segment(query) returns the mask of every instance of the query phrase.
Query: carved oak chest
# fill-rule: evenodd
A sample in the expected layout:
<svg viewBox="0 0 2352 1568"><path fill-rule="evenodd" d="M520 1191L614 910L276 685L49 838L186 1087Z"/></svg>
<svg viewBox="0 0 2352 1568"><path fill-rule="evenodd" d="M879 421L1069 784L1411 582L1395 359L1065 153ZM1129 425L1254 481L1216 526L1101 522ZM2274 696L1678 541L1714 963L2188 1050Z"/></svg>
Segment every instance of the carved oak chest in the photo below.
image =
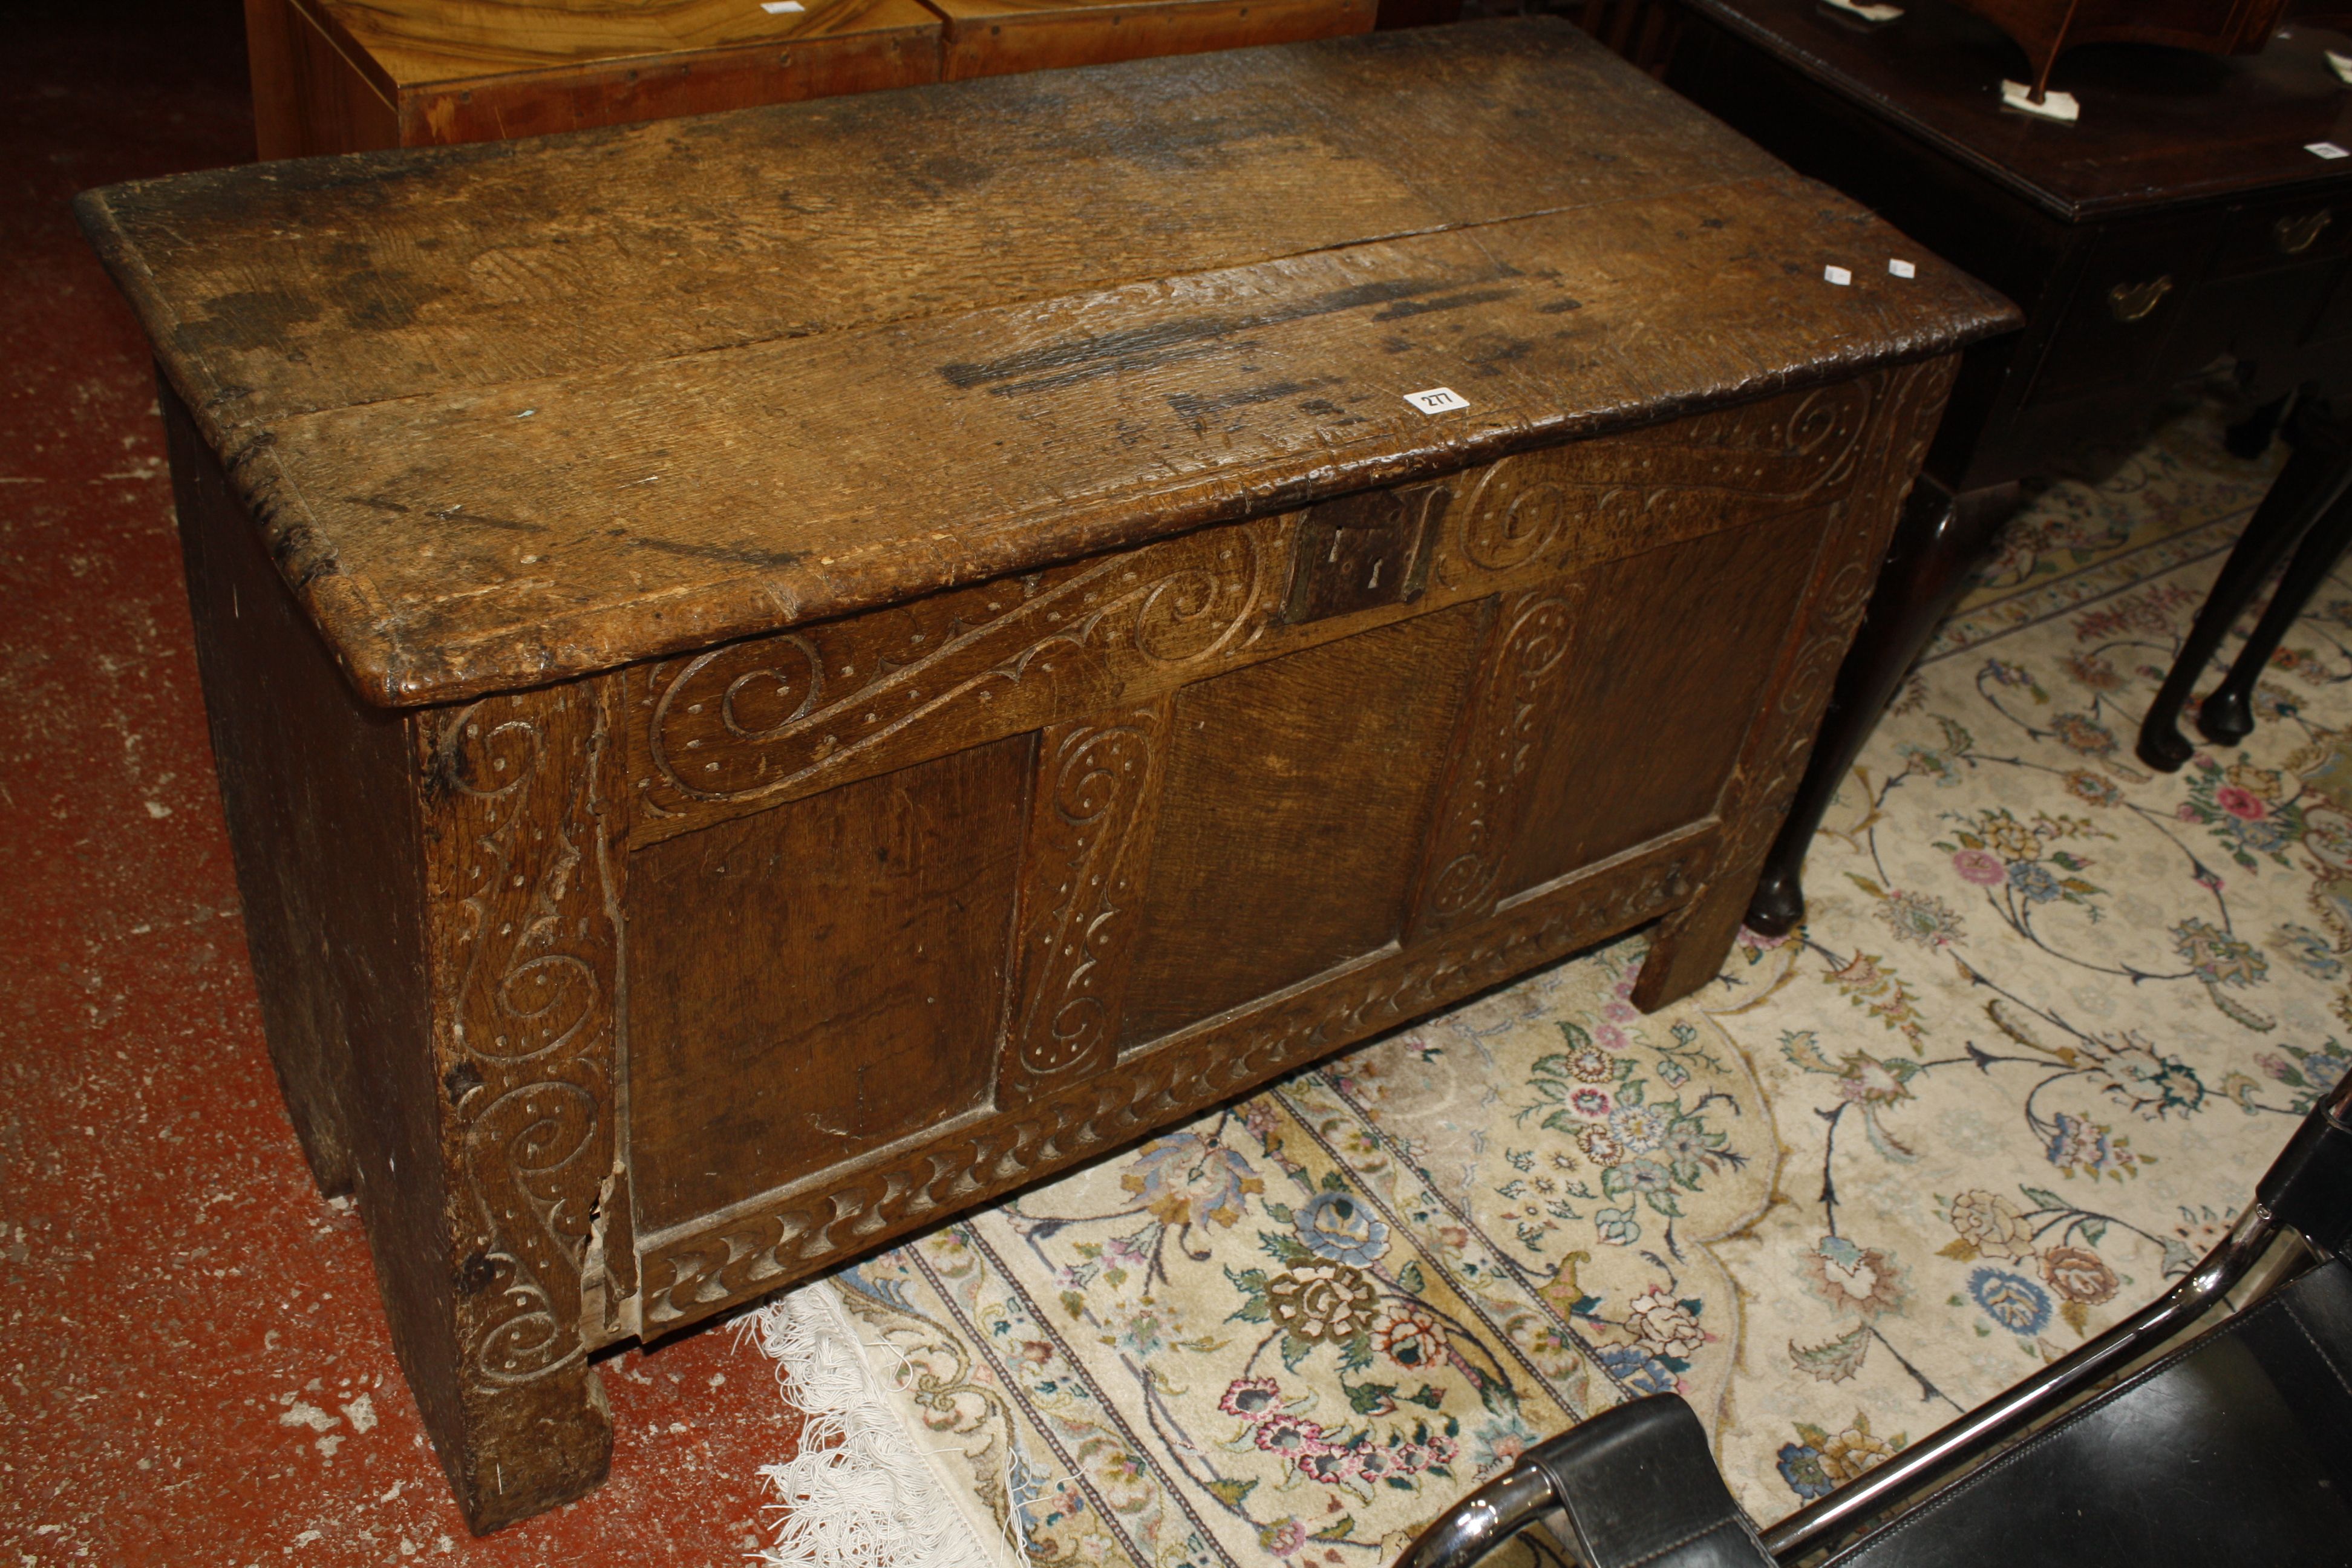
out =
<svg viewBox="0 0 2352 1568"><path fill-rule="evenodd" d="M1654 1006L1711 977L1727 947L1963 343L2007 324L2008 307L1823 189L1803 183L1559 24L1492 23L917 89L518 143L266 165L89 193L81 217L156 342L205 686L271 1051L320 1183L358 1192L398 1351L468 1517L487 1530L594 1486L611 1442L589 1352L684 1326L1601 938L1658 920L1637 1000Z"/></svg>

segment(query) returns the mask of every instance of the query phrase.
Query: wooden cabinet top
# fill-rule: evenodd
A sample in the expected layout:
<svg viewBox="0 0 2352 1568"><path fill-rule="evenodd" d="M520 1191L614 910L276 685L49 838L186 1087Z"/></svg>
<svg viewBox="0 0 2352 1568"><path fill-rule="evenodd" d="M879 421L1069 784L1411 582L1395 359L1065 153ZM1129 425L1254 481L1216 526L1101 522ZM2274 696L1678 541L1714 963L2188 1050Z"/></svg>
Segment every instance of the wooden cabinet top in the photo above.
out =
<svg viewBox="0 0 2352 1568"><path fill-rule="evenodd" d="M1878 26L1838 16L1815 0L1687 0L1696 13L1762 48L1830 90L1919 138L2063 220L2077 221L2352 176L2352 162L2315 155L2308 145L2331 142L2352 150L2352 90L2330 70L2326 50L2352 53L2352 38L2308 24L2290 23L2258 56L2218 57L2147 45L2087 46L2060 58L2050 84L2080 100L2080 121L2063 123L2002 108L2000 83L2032 77L2022 51L1991 24L1942 0L1903 0L1903 16Z"/></svg>
<svg viewBox="0 0 2352 1568"><path fill-rule="evenodd" d="M634 59L669 61L698 53L770 45L785 49L803 40L890 29L935 30L939 19L919 0L798 0L776 9L754 0L305 0L306 7L341 35L349 58L389 97L412 89Z"/></svg>
<svg viewBox="0 0 2352 1568"><path fill-rule="evenodd" d="M1319 38L1369 31L1377 21L1378 0L925 0L944 20L941 79L958 80L978 76Z"/></svg>
<svg viewBox="0 0 2352 1568"><path fill-rule="evenodd" d="M1788 171L1560 23L1511 20L879 93L543 139L251 166L87 192L79 213L326 641L365 696L404 706L519 687L893 602L954 584L1942 352L2013 322L2007 304L1843 199ZM1444 385L1468 406L1432 416L1404 395Z"/></svg>

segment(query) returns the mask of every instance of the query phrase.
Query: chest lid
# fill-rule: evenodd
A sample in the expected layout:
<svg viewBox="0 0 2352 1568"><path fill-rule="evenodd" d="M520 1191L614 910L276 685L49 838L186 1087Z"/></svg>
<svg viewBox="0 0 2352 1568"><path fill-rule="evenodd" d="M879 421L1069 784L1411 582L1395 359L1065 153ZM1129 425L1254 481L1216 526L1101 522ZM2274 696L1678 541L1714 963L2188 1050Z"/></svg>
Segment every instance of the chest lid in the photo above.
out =
<svg viewBox="0 0 2352 1568"><path fill-rule="evenodd" d="M2012 322L2007 305L1843 199L1795 175L1561 23L1475 24L908 89L537 140L267 164L108 187L80 197L79 215L306 607L364 696L407 706L523 686L899 600L961 583L1946 351Z"/></svg>

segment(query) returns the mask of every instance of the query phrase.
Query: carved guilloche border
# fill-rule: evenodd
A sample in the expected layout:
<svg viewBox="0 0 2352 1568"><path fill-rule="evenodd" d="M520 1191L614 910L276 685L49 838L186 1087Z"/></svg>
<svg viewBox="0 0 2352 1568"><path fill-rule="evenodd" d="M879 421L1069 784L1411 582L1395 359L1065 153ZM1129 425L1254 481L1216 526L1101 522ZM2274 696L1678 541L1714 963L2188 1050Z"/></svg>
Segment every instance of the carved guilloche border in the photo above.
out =
<svg viewBox="0 0 2352 1568"><path fill-rule="evenodd" d="M1392 949L1341 966L1281 994L1129 1052L1115 1067L1015 1107L973 1113L811 1181L748 1201L735 1210L645 1239L641 1318L645 1332L664 1332L810 1275L920 1225L1054 1172L1251 1088L1269 1078L1647 921L1675 907L1705 878L1718 828L1710 818L1517 898L1509 910L1410 951Z"/></svg>

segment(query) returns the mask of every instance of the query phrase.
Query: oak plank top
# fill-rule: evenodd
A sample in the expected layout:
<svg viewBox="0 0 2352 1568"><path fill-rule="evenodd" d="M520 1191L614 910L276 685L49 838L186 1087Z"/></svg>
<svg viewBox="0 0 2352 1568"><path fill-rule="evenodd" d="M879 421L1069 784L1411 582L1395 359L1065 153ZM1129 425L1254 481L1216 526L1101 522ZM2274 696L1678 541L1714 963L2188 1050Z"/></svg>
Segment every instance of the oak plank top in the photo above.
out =
<svg viewBox="0 0 2352 1568"><path fill-rule="evenodd" d="M1561 23L1517 19L950 84L542 139L253 166L86 192L79 213L329 646L372 701L417 705L542 682L903 599L940 587L1933 353L2014 324L2008 304L1824 188L1801 180ZM1402 395L1452 385L1469 408L1425 417Z"/></svg>

